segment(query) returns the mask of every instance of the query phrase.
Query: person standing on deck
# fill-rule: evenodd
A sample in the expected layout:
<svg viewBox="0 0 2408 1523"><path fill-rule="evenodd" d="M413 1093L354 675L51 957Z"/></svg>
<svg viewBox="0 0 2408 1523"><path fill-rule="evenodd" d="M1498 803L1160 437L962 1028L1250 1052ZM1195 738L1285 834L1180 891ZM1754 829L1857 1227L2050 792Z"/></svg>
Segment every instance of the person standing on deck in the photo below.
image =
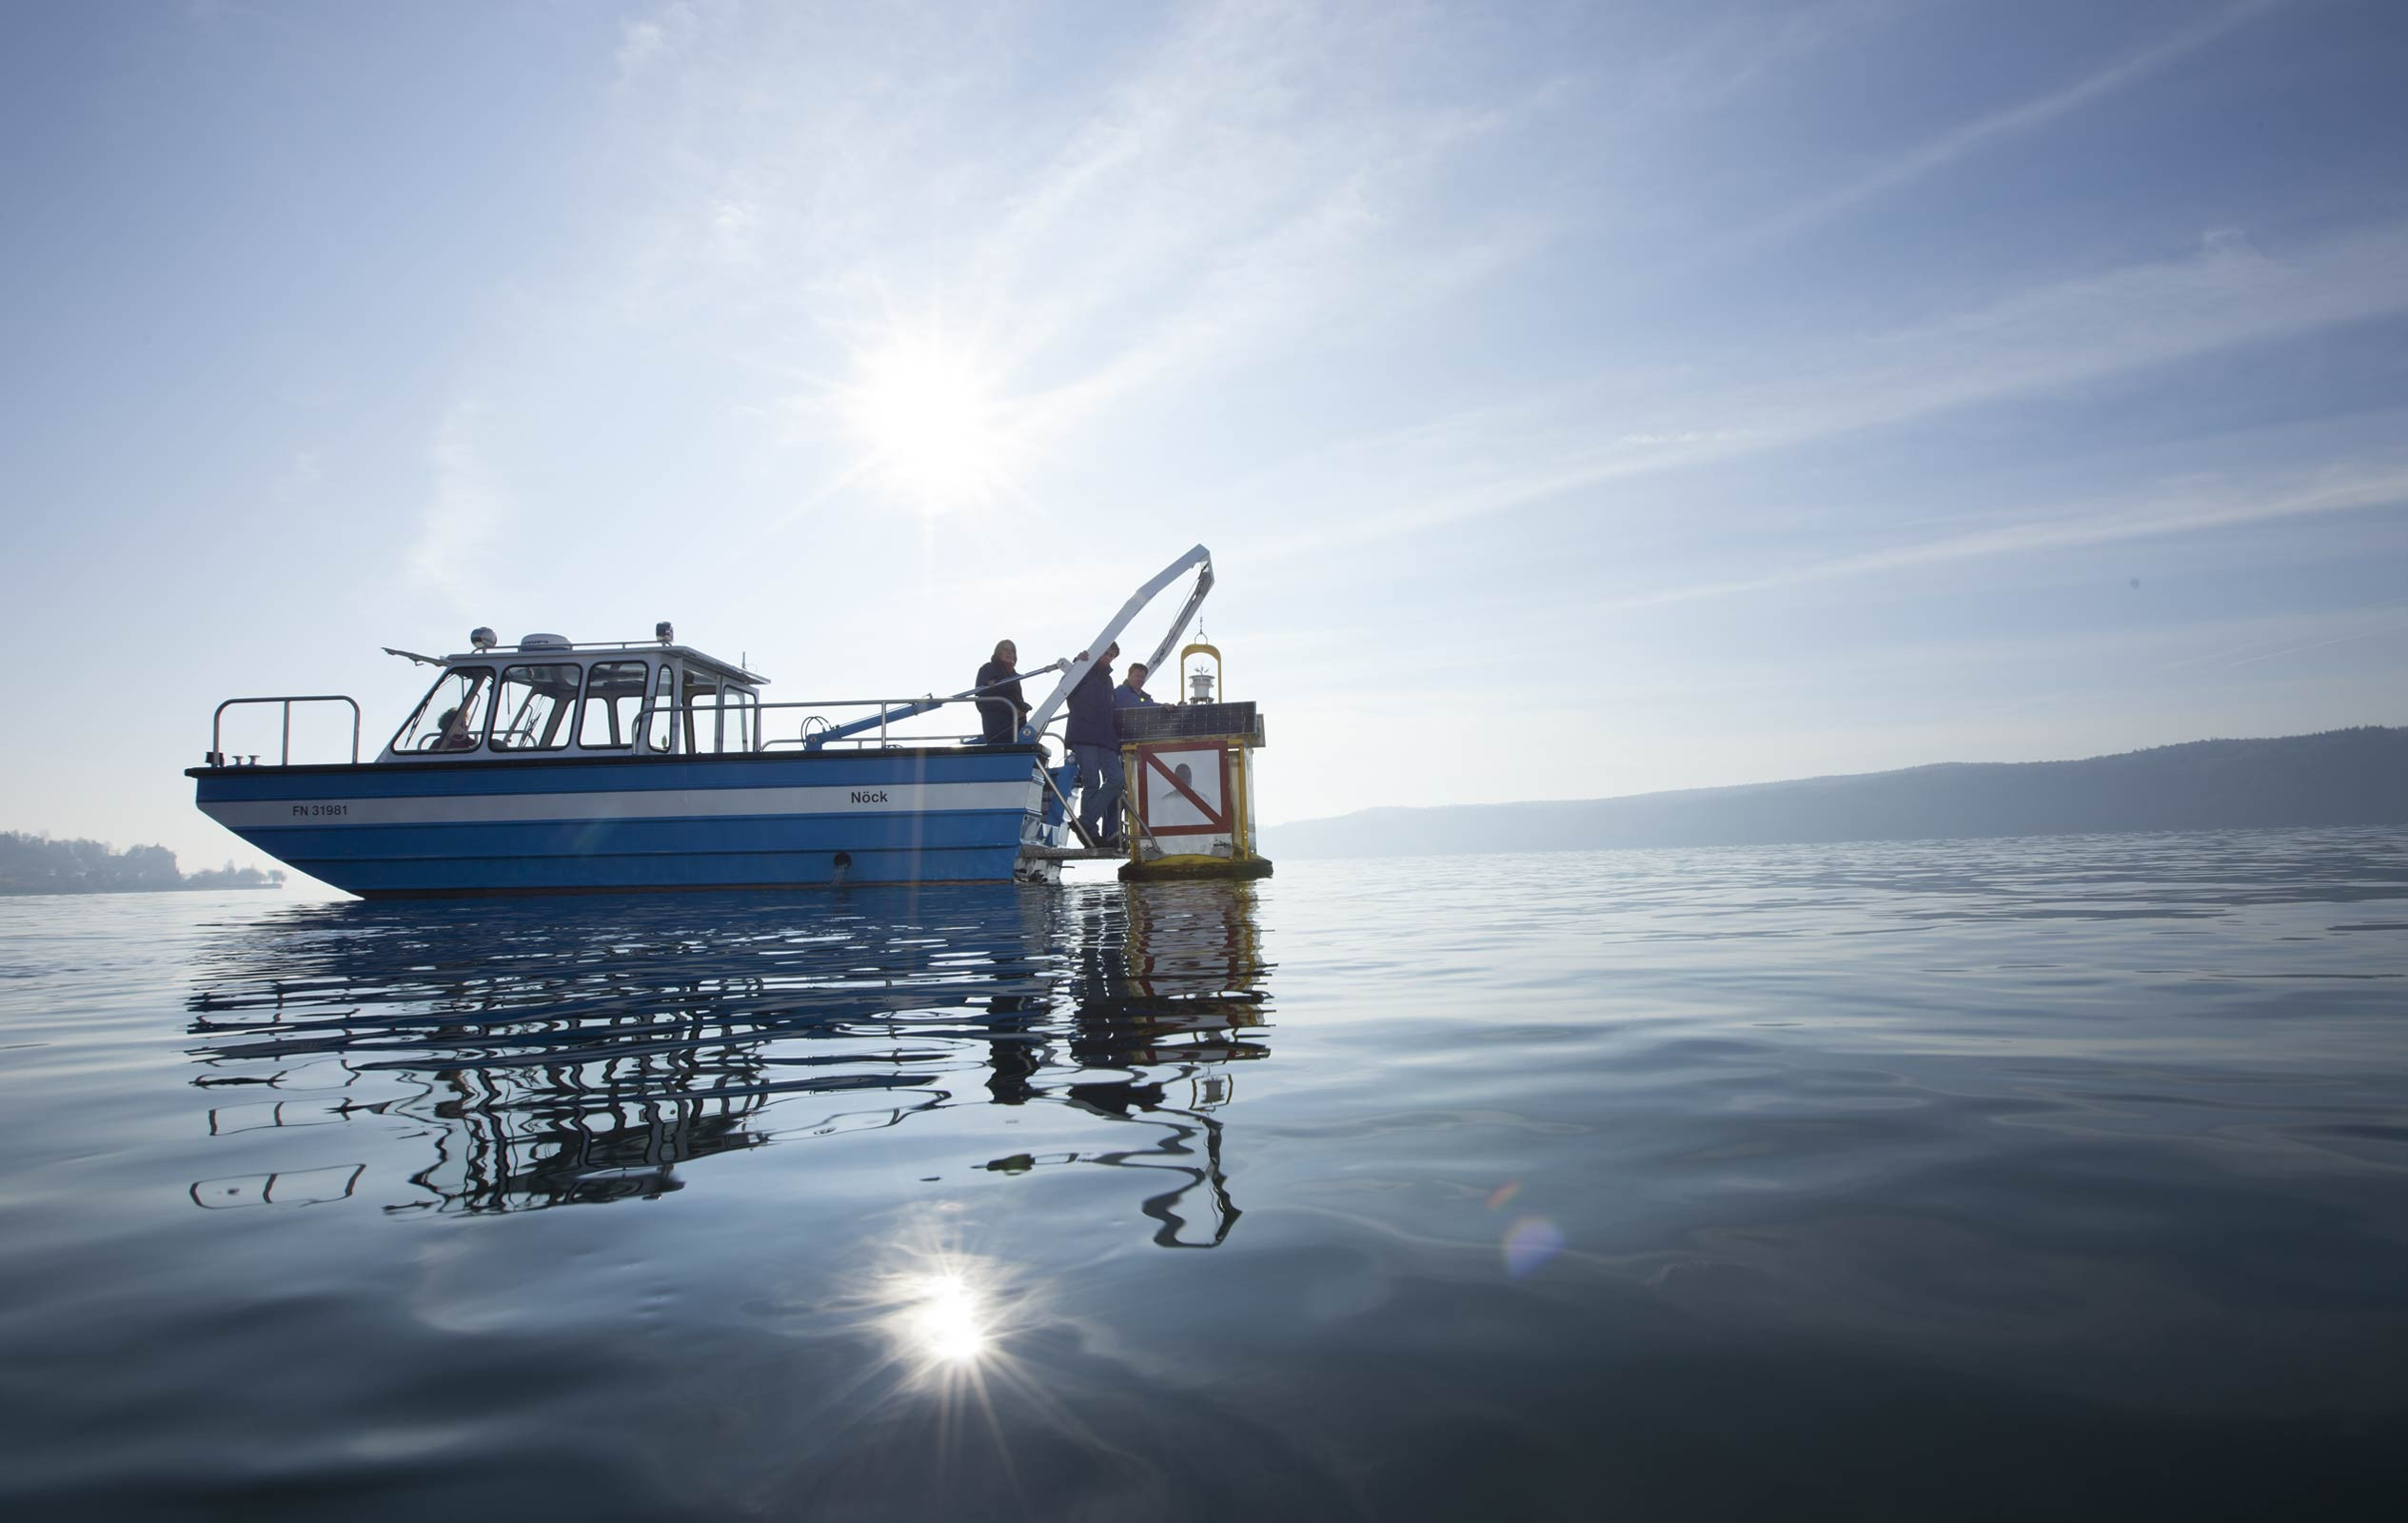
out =
<svg viewBox="0 0 2408 1523"><path fill-rule="evenodd" d="M1078 821L1086 837L1115 849L1120 845L1120 795L1124 782L1110 667L1120 647L1111 644L1069 695L1067 735L1076 771L1076 781L1082 792Z"/></svg>
<svg viewBox="0 0 2408 1523"><path fill-rule="evenodd" d="M1016 741L1029 712L1016 673L1016 647L1012 640L1002 640L996 646L990 661L979 668L973 686L984 690L976 702L981 718L984 743L1008 744Z"/></svg>
<svg viewBox="0 0 2408 1523"><path fill-rule="evenodd" d="M1123 682L1113 689L1112 696L1115 710L1154 704L1155 701L1143 690L1148 675L1148 667L1143 663L1132 663Z"/></svg>

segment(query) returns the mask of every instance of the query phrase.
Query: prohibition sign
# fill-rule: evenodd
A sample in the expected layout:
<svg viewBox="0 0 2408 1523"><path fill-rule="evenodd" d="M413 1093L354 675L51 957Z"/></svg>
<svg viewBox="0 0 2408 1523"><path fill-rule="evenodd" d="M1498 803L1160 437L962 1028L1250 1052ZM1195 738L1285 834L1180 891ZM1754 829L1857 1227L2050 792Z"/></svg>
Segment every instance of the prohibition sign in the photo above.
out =
<svg viewBox="0 0 2408 1523"><path fill-rule="evenodd" d="M1138 774L1140 812L1151 833L1157 836L1206 835L1231 831L1227 754L1220 746L1142 749ZM1196 783L1207 780L1218 802L1207 799ZM1201 822L1191 822L1185 818L1191 813L1201 817ZM1157 821L1157 810L1172 818ZM1156 787L1167 787L1168 793L1157 794Z"/></svg>

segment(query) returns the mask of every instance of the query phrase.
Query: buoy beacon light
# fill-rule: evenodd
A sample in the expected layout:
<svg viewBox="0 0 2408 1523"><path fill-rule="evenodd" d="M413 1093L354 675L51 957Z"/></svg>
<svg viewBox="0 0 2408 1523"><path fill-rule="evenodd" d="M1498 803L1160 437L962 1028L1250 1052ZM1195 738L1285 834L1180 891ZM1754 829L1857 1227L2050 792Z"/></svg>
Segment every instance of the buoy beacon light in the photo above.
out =
<svg viewBox="0 0 2408 1523"><path fill-rule="evenodd" d="M1256 851L1252 755L1266 743L1263 722L1253 702L1228 701L1221 652L1200 639L1180 650L1179 663L1187 683L1187 702L1125 708L1118 711L1127 790L1129 860L1119 872L1123 880L1259 878L1270 876L1273 864Z"/></svg>

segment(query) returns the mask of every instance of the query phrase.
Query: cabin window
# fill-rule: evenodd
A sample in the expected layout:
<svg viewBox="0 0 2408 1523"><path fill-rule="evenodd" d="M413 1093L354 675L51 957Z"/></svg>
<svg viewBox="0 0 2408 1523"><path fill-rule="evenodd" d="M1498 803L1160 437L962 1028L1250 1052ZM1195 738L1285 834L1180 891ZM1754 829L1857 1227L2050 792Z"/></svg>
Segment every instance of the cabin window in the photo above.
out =
<svg viewBox="0 0 2408 1523"><path fill-rule="evenodd" d="M485 725L487 703L495 684L491 667L461 667L445 670L394 739L391 749L397 753L429 753L475 750Z"/></svg>
<svg viewBox="0 0 2408 1523"><path fill-rule="evenodd" d="M741 753L750 751L758 718L758 694L708 673L691 671L687 672L683 714L688 751L700 753Z"/></svg>
<svg viewBox="0 0 2408 1523"><path fill-rule="evenodd" d="M549 664L513 665L502 669L489 744L497 751L550 750L566 747L569 738L569 720L577 705L582 669L574 663Z"/></svg>
<svg viewBox="0 0 2408 1523"><path fill-rule="evenodd" d="M718 684L716 679L704 672L689 672L686 677L683 699L684 748L689 754L714 752L719 749L718 713Z"/></svg>
<svg viewBox="0 0 2408 1523"><path fill-rule="evenodd" d="M675 750L675 719L677 711L676 672L672 663L664 660L656 671L645 724L644 749L652 752L666 753Z"/></svg>
<svg viewBox="0 0 2408 1523"><path fill-rule="evenodd" d="M587 674L583 705L578 734L578 744L583 749L628 749L638 729L638 717L644 702L648 664L641 661L597 662Z"/></svg>

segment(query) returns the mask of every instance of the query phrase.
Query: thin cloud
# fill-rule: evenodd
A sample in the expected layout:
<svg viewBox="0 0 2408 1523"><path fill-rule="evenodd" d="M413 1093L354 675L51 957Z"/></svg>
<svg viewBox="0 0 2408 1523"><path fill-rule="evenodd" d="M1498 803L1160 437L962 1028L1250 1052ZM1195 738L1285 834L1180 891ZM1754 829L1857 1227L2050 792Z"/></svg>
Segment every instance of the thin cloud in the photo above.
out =
<svg viewBox="0 0 2408 1523"><path fill-rule="evenodd" d="M614 58L619 81L624 87L678 52L695 33L699 17L688 0L671 0L651 17L627 23L622 28L621 42Z"/></svg>
<svg viewBox="0 0 2408 1523"><path fill-rule="evenodd" d="M1380 98L1326 106L1346 93L1340 60L1396 55L1413 36L1382 13L1224 7L1170 41L1138 78L1112 96L996 232L968 252L984 310L1014 315L990 323L1009 358L1027 359L1056 342L1097 356L1032 399L1029 423L1041 432L1064 432L1118 399L1282 339L1309 316L1323 322L1411 293L1426 301L1493 272L1537 241L1530 223L1431 239L1401 259L1391 240L1420 188L1445 166L1546 108L1544 89L1518 107L1436 110Z"/></svg>
<svg viewBox="0 0 2408 1523"><path fill-rule="evenodd" d="M2408 628L2408 621L2393 620L2336 637L2289 646L2228 663L2229 667L2246 666L2386 635Z"/></svg>
<svg viewBox="0 0 2408 1523"><path fill-rule="evenodd" d="M301 501L310 496L323 480L324 470L319 455L311 451L301 451L291 456L274 483L274 494L279 501L289 503Z"/></svg>
<svg viewBox="0 0 2408 1523"><path fill-rule="evenodd" d="M1631 609L1746 594L1972 560L2043 552L2244 525L2270 521L2395 506L2408 503L2408 467L2270 494L2209 496L2194 492L2108 510L2024 520L1988 528L1850 556L1830 558L1759 575L1710 582L1604 601L1602 607Z"/></svg>
<svg viewBox="0 0 2408 1523"><path fill-rule="evenodd" d="M1431 43L1418 25L1381 7L1227 7L1199 13L1158 41L1086 112L1054 125L1062 144L1025 177L1003 174L1015 146L954 140L935 108L896 131L941 141L920 181L944 186L941 242L899 238L927 209L890 187L842 197L859 227L838 235L793 208L822 207L855 164L905 158L905 143L798 80L801 113L754 134L767 148L678 148L710 167L677 216L686 230L642 271L648 290L711 289L716 309L796 313L810 342L805 363L760 346L758 366L785 377L788 392L762 405L781 445L842 457L836 415L855 367L899 333L941 324L995 382L994 406L1024 456L1039 459L1116 405L1282 346L1443 302L1536 254L1551 232L1547 217L1518 212L1458 227L1430 215L1437 180L1562 104L1544 83L1475 109L1450 107L1382 80L1379 64L1428 64ZM682 94L759 102L755 69L784 56L778 49L733 48L724 38L687 50ZM801 500L820 505L869 479L839 457ZM898 268L931 254L943 284L918 301L905 294ZM842 152L807 150L840 130Z"/></svg>
<svg viewBox="0 0 2408 1523"><path fill-rule="evenodd" d="M1306 464L1302 482L1265 477L1253 489L1263 498L1302 495L1325 481L1362 480L1385 460L1399 463L1375 511L1287 537L1279 553L1307 553L1400 537L1517 509L1612 482L1712 465L2018 397L2057 393L2218 350L2281 340L2408 310L2408 224L2351 234L2275 259L2230 233L2213 235L2189 258L2140 265L2040 287L1909 327L1783 354L1751 352L1705 378L1634 375L1431 425Z"/></svg>
<svg viewBox="0 0 2408 1523"><path fill-rule="evenodd" d="M1812 201L1757 224L1732 239L1733 246L1747 246L1777 239L1924 177L2003 140L2039 129L2139 82L2285 4L2289 0L2240 0L2121 60L2063 88L1966 124Z"/></svg>
<svg viewBox="0 0 2408 1523"><path fill-rule="evenodd" d="M452 406L438 428L429 452L434 474L433 495L421 513L413 541L404 561L415 580L444 594L464 609L476 604L484 583L480 570L493 560L492 552L512 517L512 502L480 451L476 439L482 409L471 402Z"/></svg>
<svg viewBox="0 0 2408 1523"><path fill-rule="evenodd" d="M2201 665L2245 666L2292 654L2357 641L2401 627L2398 622L2387 620L2369 627L2356 628L2336 636L2324 629L2304 639L2295 631L2271 639L2259 639L2240 645L2196 655L2155 668L2159 674ZM2352 611L2344 617L2355 621L2370 614L2384 614L2408 603L2408 597L2388 599Z"/></svg>
<svg viewBox="0 0 2408 1523"><path fill-rule="evenodd" d="M1704 23L1701 30L1648 58L1645 69L1621 92L1634 117L1688 117L1720 108L1743 92L1856 32L1890 21L1911 8L1911 0L1830 0L1820 5L1784 5L1768 14L1745 12Z"/></svg>

